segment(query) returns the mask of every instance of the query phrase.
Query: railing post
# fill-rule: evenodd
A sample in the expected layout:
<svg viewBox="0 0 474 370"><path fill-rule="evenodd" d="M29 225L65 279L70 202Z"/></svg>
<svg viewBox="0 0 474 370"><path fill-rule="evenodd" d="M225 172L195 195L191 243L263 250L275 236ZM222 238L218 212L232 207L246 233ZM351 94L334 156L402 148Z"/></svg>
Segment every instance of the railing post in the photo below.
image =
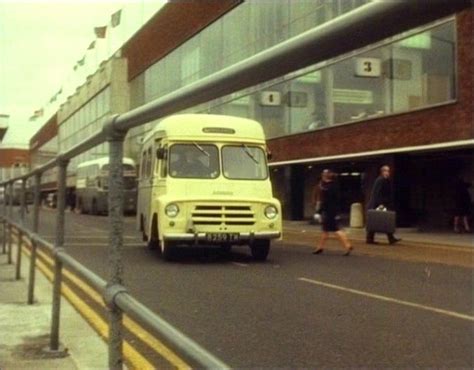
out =
<svg viewBox="0 0 474 370"><path fill-rule="evenodd" d="M8 227L8 264L12 264L13 263L12 258L12 236L13 238L12 231L12 226L9 222ZM9 197L8 212L8 216L10 223L12 221L13 211L13 182L10 182L9 187Z"/></svg>
<svg viewBox="0 0 474 370"><path fill-rule="evenodd" d="M7 253L6 245L7 245L6 237L7 239L7 209L6 205L7 195L7 186L5 183L3 186L4 191L3 192L3 202L2 206L3 222L3 232L2 247L3 255Z"/></svg>
<svg viewBox="0 0 474 370"><path fill-rule="evenodd" d="M25 218L26 196L26 179L21 179L20 206L20 224L23 228L25 225ZM19 230L17 250L16 269L15 279L20 281L21 277L21 272L22 252L23 238L23 231Z"/></svg>
<svg viewBox="0 0 474 370"><path fill-rule="evenodd" d="M37 253L37 244L36 240L32 240L32 244L29 275L28 290L27 303L31 305L34 303L35 277L36 269L35 269ZM33 232L38 234L39 226L40 196L41 177L41 173L35 173L34 180L35 178L34 191L33 219Z"/></svg>
<svg viewBox="0 0 474 370"><path fill-rule="evenodd" d="M107 140L109 143L109 190L108 194L109 234L109 250L108 257L109 271L108 288L112 291L121 286L123 282L123 263L122 259L123 239L123 143L126 132L116 131L113 126L114 120L113 118L104 129L107 133ZM120 308L114 304L112 298L112 304L109 305L109 369L123 369L122 343L123 334L122 319L122 312Z"/></svg>
<svg viewBox="0 0 474 370"><path fill-rule="evenodd" d="M56 227L55 246L54 261L55 259L54 270L53 292L52 307L52 314L50 340L50 351L59 351L59 340L60 318L61 289L62 277L62 263L58 257L57 252L61 250L64 244L65 214L65 204L66 184L67 168L69 161L59 157L58 160L58 180L57 209Z"/></svg>

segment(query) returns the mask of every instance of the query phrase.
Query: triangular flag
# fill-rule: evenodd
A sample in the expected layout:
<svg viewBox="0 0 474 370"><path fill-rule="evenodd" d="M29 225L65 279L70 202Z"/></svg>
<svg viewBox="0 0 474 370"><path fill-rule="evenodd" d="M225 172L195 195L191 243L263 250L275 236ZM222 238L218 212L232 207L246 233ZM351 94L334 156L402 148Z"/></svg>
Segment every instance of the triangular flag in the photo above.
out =
<svg viewBox="0 0 474 370"><path fill-rule="evenodd" d="M102 26L100 27L95 27L94 30L95 34L97 38L105 38L106 36L106 32L107 26Z"/></svg>
<svg viewBox="0 0 474 370"><path fill-rule="evenodd" d="M121 11L122 11L121 9L112 14L111 19L111 25L114 29L116 27L120 24L121 18Z"/></svg>

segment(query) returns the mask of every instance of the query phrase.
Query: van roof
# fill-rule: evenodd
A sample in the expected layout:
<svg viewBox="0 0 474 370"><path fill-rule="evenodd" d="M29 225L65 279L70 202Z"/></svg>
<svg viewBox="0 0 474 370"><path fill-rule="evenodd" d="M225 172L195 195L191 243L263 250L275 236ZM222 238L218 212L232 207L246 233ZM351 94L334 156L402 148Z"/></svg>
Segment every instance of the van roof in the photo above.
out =
<svg viewBox="0 0 474 370"><path fill-rule="evenodd" d="M102 166L109 163L109 157L107 156L108 157L103 157L96 159L83 162L79 164L78 164L77 168L80 168L88 166L98 164L96 165ZM135 162L134 160L130 158L124 157L123 160L123 164L129 164L135 166Z"/></svg>
<svg viewBox="0 0 474 370"><path fill-rule="evenodd" d="M210 136L228 139L237 138L264 141L265 137L263 129L260 123L254 120L239 117L223 115L203 114L180 114L163 118L144 139L145 143L158 132L165 132L168 137L190 137L195 138L200 137L205 138ZM210 132L205 132L206 128ZM226 133L222 131L229 131Z"/></svg>

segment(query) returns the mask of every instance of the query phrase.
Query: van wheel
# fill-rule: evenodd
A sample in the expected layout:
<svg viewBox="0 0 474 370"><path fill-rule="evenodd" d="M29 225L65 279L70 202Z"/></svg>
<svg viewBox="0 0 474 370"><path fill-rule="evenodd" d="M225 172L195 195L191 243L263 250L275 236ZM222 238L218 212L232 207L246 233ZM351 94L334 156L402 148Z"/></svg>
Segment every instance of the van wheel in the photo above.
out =
<svg viewBox="0 0 474 370"><path fill-rule="evenodd" d="M267 240L264 239L260 240L255 240L251 246L250 244L251 253L254 260L257 261L262 262L266 260L270 250L270 240Z"/></svg>
<svg viewBox="0 0 474 370"><path fill-rule="evenodd" d="M147 248L151 250L154 250L158 248L159 242L157 239L150 238L147 243ZM146 241L147 239L146 235L143 233L144 240Z"/></svg>
<svg viewBox="0 0 474 370"><path fill-rule="evenodd" d="M159 246L158 232L157 221L156 216L154 216L152 222L152 226L151 230L150 237L147 237L147 236L143 230L143 235L144 241L148 240L147 247L152 250L157 249Z"/></svg>
<svg viewBox="0 0 474 370"><path fill-rule="evenodd" d="M172 241L167 241L163 240L161 243L161 254L163 259L167 261L172 261L174 258L176 254L176 242Z"/></svg>

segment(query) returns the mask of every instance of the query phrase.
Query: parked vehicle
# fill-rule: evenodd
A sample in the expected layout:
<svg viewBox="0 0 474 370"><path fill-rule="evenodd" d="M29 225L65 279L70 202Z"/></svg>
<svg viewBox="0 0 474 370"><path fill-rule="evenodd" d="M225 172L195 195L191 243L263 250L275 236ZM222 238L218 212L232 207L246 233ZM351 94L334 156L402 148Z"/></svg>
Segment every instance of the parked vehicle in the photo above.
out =
<svg viewBox="0 0 474 370"><path fill-rule="evenodd" d="M108 214L108 198L109 176L109 157L104 157L99 159L83 162L77 166L76 181L76 208L79 213L104 214ZM124 213L132 213L136 212L137 180L136 166L134 161L129 158L123 158L123 165L124 197Z"/></svg>
<svg viewBox="0 0 474 370"><path fill-rule="evenodd" d="M282 233L281 208L279 201L273 197L267 162L267 153L263 129L259 123L252 120L227 116L196 114L183 114L169 117L161 121L144 140L141 156L137 217L138 226L151 249L159 246L164 259L169 259L174 256L175 248L185 246L217 245L228 250L234 245L249 245L253 258L262 261L267 258L270 248L271 240L280 238Z"/></svg>

